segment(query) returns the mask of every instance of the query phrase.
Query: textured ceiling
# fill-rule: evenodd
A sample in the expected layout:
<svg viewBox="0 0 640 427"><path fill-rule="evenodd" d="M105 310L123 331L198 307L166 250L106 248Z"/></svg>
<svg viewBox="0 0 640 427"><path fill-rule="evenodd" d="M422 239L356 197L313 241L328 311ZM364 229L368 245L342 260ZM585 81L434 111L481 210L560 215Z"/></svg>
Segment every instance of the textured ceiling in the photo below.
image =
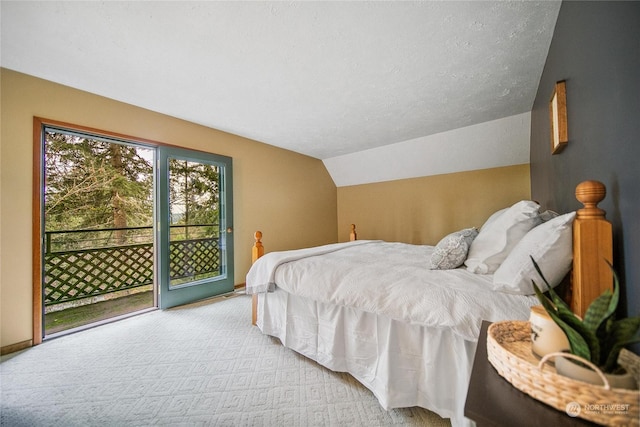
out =
<svg viewBox="0 0 640 427"><path fill-rule="evenodd" d="M531 109L551 39L560 4L548 1L442 2L142 2L2 2L1 66L166 114L323 159L417 138L517 114Z"/></svg>

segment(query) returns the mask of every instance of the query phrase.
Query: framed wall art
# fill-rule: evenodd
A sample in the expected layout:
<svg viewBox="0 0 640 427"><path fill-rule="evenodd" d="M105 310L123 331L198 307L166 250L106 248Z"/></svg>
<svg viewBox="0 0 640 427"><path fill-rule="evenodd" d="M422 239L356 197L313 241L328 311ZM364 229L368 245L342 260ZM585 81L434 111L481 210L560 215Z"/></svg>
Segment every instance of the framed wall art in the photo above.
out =
<svg viewBox="0 0 640 427"><path fill-rule="evenodd" d="M556 154L562 151L568 141L567 122L566 95L566 85L564 80L556 83L551 97L549 106L550 116L551 146L551 150L552 154Z"/></svg>

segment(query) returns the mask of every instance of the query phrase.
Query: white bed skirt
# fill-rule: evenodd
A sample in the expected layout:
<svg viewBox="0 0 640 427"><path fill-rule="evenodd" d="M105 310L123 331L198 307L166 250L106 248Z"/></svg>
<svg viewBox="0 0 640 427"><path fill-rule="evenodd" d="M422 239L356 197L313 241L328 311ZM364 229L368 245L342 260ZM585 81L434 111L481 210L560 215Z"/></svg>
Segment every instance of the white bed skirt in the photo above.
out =
<svg viewBox="0 0 640 427"><path fill-rule="evenodd" d="M419 406L430 410L445 418L450 418L453 426L473 425L463 414L465 401L477 342L466 341L445 328L440 329L408 324L351 308L326 304L291 295L279 288L274 292L259 294L257 324L263 333L279 338L284 345L334 371L348 372L366 387L371 390L385 409Z"/></svg>

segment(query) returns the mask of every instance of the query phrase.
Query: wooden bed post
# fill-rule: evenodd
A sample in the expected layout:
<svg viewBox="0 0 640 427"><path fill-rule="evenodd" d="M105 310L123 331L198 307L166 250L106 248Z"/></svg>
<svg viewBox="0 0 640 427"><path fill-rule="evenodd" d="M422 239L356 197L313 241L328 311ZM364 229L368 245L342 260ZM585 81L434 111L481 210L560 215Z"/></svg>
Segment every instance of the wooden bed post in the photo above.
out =
<svg viewBox="0 0 640 427"><path fill-rule="evenodd" d="M252 248L252 263L255 263L255 261L264 255L264 249L263 245L261 241L262 236L262 232L257 230L254 234L254 236L255 242Z"/></svg>
<svg viewBox="0 0 640 427"><path fill-rule="evenodd" d="M578 210L573 225L573 242L574 254L572 280L572 292L571 305L572 311L582 318L590 302L597 298L606 289L612 289L613 283L613 274L606 261L613 264L612 245L612 225L605 218L605 212L596 205L606 197L606 187L599 181L584 181L577 186L575 191L576 197L585 207Z"/></svg>
<svg viewBox="0 0 640 427"><path fill-rule="evenodd" d="M350 241L356 241L357 239L356 227L355 224L351 224L350 239Z"/></svg>
<svg viewBox="0 0 640 427"><path fill-rule="evenodd" d="M255 231L254 236L255 242L252 248L252 263L253 263L262 256L264 255L264 249L263 245L261 241L262 235L262 231ZM257 295L253 293L252 298L252 325L256 325L257 321Z"/></svg>

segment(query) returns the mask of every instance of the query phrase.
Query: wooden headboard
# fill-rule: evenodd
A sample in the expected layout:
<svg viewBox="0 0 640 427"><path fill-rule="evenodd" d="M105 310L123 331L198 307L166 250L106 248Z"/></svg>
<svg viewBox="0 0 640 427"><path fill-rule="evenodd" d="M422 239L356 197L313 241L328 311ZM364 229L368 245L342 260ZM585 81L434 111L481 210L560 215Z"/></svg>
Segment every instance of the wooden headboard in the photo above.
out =
<svg viewBox="0 0 640 427"><path fill-rule="evenodd" d="M611 289L613 285L613 274L607 263L612 263L612 230L611 223L606 220L604 211L596 206L606 197L606 190L605 185L597 181L584 181L577 186L575 192L576 198L585 206L577 211L573 226L573 264L568 298L573 312L582 317L588 305L606 289ZM265 253L261 239L263 234L257 230L254 235L255 241L252 251L252 263ZM252 324L256 325L257 317L257 295L253 295L252 308ZM350 241L357 240L356 226L351 224Z"/></svg>

